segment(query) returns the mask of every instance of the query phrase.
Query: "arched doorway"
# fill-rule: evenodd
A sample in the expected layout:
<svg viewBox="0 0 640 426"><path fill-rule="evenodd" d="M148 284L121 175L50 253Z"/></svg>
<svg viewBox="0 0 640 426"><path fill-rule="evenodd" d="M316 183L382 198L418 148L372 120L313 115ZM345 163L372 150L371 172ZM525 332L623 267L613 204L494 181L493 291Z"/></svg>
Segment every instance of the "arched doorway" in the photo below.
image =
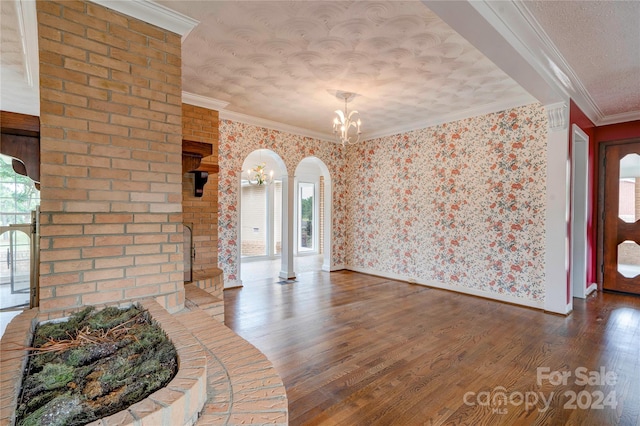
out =
<svg viewBox="0 0 640 426"><path fill-rule="evenodd" d="M240 213L239 242L240 259L239 272L243 285L249 281L266 279L277 281L290 279L282 275L296 276L293 271L305 272L322 270L329 271L331 262L331 224L332 184L328 167L317 157L308 157L302 160L296 168L295 177L287 176L286 166L280 157L273 151L262 149L253 152L244 159L240 186L239 207ZM250 182L248 171L263 163L267 176L273 171L273 180L266 185L259 185L255 182ZM286 229L293 231L292 245L286 244Z"/></svg>
<svg viewBox="0 0 640 426"><path fill-rule="evenodd" d="M277 277L280 266L277 261L281 257L283 248L282 240L283 210L283 177L287 177L287 171L283 160L275 152L265 149L260 149L252 152L245 159L242 166L243 171L240 180L239 203L240 216L239 239L240 279L248 280ZM269 180L263 183L258 183L248 171L262 166Z"/></svg>

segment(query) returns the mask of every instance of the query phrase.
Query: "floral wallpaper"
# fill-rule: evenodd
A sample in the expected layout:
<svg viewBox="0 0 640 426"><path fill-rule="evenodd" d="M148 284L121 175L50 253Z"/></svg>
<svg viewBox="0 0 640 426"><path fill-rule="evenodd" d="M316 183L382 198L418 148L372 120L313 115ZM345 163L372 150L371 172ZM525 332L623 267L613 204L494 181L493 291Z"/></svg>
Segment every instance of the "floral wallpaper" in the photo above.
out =
<svg viewBox="0 0 640 426"><path fill-rule="evenodd" d="M306 157L315 156L326 164L331 174L333 190L332 235L332 266L345 266L382 274L394 274L424 282L435 281L448 285L504 295L533 302L543 302L545 287L544 263L545 247L547 117L539 103L497 113L462 120L402 134L365 141L344 150L337 144L227 120L220 120L219 166L219 266L223 269L227 285L238 285L238 183L244 158L256 149L270 149L282 158L289 174L293 174L299 162Z"/></svg>
<svg viewBox="0 0 640 426"><path fill-rule="evenodd" d="M258 149L268 149L279 155L285 163L289 176L294 173L299 162L307 157L316 157L325 163L329 171L333 188L332 237L332 265L343 265L345 261L346 238L345 233L346 192L345 183L345 160L343 150L340 145L333 143L242 123L228 120L220 120L219 128L220 140L219 145L218 216L218 265L224 272L226 286L238 284L238 231L239 227L238 194L240 177L243 161L252 152Z"/></svg>
<svg viewBox="0 0 640 426"><path fill-rule="evenodd" d="M370 140L349 148L348 153L346 232L348 236L347 265L383 274L390 273L427 282L434 281L491 293L497 293L534 302L543 301L545 288L544 263L545 246L547 118L542 106L535 104L506 111L444 124L403 134Z"/></svg>

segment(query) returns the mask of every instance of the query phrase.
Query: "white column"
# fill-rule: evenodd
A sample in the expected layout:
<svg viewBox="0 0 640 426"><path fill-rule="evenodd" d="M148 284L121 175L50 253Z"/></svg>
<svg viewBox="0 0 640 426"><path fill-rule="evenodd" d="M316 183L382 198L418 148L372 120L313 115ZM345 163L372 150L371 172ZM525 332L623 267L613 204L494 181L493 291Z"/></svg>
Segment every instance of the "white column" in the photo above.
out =
<svg viewBox="0 0 640 426"><path fill-rule="evenodd" d="M283 176L282 181L283 188L282 189L282 242L281 269L279 277L283 279L295 279L294 264L293 265L294 251L294 233L295 217L294 213L295 193L295 176Z"/></svg>
<svg viewBox="0 0 640 426"><path fill-rule="evenodd" d="M569 237L568 232L570 197L569 133L568 128L569 111L565 102L561 102L545 106L549 123L547 142L547 169L546 220L545 293L544 310L567 315L572 309L572 299L567 300L569 261Z"/></svg>

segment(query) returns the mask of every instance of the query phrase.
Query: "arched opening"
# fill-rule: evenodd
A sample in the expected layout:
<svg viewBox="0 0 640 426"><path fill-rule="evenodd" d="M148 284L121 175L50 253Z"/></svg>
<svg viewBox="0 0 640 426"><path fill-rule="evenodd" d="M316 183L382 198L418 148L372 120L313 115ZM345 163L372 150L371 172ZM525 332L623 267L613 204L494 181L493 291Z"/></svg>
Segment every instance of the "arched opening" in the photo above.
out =
<svg viewBox="0 0 640 426"><path fill-rule="evenodd" d="M331 256L331 211L332 189L330 173L327 166L318 158L310 157L303 159L296 168L295 178L287 176L286 167L278 155L268 150L257 150L248 155L243 163L243 172L240 184L239 208L240 212L239 248L240 252L240 276L243 283L256 280L290 280L282 275L322 270L329 271ZM268 177L273 170L273 180L264 186L250 181L247 171L263 164ZM291 247L286 242L286 229L292 229L293 235ZM293 266L289 261L289 253L293 261Z"/></svg>
<svg viewBox="0 0 640 426"><path fill-rule="evenodd" d="M260 149L248 154L243 163L240 181L239 202L240 219L239 240L240 277L249 280L278 276L279 265L277 261L282 254L283 196L283 177L287 176L285 163L275 152L265 149ZM258 183L249 171L257 167L262 167L268 178L267 182Z"/></svg>

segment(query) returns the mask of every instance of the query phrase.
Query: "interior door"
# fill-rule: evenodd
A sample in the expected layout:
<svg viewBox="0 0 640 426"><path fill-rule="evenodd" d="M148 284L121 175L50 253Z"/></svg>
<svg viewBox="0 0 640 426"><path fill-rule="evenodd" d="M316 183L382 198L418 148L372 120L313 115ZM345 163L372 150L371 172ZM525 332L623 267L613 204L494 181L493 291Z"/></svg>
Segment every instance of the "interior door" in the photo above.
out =
<svg viewBox="0 0 640 426"><path fill-rule="evenodd" d="M634 140L611 144L605 147L604 174L603 235L603 289L638 294L640 295L640 140Z"/></svg>

